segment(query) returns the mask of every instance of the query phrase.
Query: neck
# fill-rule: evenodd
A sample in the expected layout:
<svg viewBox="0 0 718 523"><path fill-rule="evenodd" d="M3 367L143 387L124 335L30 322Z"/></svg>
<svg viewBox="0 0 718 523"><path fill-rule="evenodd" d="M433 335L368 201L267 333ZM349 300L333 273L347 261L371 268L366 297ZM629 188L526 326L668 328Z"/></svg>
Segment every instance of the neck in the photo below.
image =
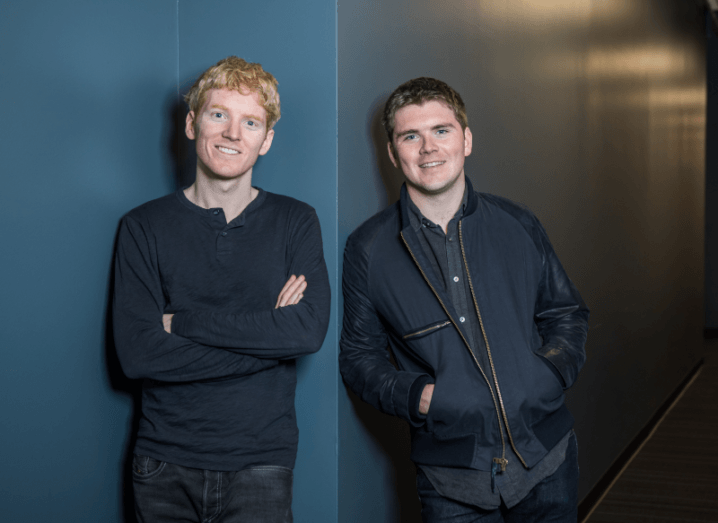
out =
<svg viewBox="0 0 718 523"><path fill-rule="evenodd" d="M198 171L196 180L191 186L184 190L185 196L193 203L203 208L222 208L228 223L241 214L244 210L258 194L258 190L251 186L251 171L237 178L225 179L210 178Z"/></svg>
<svg viewBox="0 0 718 523"><path fill-rule="evenodd" d="M458 210L462 202L465 188L465 180L463 174L450 189L437 194L426 194L407 184L407 192L412 201L419 209L425 217L441 227L446 234L447 226Z"/></svg>

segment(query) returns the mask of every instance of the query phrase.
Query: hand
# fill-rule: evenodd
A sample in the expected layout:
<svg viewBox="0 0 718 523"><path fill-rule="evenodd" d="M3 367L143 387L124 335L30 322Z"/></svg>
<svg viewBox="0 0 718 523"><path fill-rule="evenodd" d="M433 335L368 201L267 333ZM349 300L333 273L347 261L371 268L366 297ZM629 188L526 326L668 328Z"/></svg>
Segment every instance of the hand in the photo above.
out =
<svg viewBox="0 0 718 523"><path fill-rule="evenodd" d="M292 275L286 283L280 293L275 306L275 309L289 305L296 305L303 297L303 293L307 287L307 283L303 275L298 276Z"/></svg>
<svg viewBox="0 0 718 523"><path fill-rule="evenodd" d="M433 395L434 388L434 384L427 384L422 391L419 408L419 412L425 415L428 413L430 405Z"/></svg>
<svg viewBox="0 0 718 523"><path fill-rule="evenodd" d="M163 314L163 323L164 329L167 333L171 333L171 324L174 314Z"/></svg>

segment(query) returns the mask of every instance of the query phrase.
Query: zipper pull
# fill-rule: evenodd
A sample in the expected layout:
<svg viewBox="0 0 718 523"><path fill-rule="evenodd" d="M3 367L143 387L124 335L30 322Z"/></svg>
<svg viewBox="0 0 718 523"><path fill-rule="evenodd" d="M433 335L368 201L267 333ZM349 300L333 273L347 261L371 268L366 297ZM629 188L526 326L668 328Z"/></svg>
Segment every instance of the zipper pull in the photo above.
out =
<svg viewBox="0 0 718 523"><path fill-rule="evenodd" d="M508 461L506 458L498 458L494 457L493 460L494 465L498 467L499 465L501 468L501 472L505 472ZM492 468L493 470L493 465Z"/></svg>
<svg viewBox="0 0 718 523"><path fill-rule="evenodd" d="M496 458L496 457L492 459L491 478L491 489L492 493L495 492L495 477L497 473L505 472L508 461L506 458Z"/></svg>

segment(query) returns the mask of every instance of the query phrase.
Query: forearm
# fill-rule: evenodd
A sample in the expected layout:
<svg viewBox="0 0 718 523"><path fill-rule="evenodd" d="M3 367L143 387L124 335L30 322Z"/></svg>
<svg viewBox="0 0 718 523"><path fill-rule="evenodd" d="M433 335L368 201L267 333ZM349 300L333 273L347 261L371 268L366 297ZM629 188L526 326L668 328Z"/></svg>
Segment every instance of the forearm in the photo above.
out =
<svg viewBox="0 0 718 523"><path fill-rule="evenodd" d="M134 325L131 329L123 319L124 313L116 310L114 314L115 341L118 357L126 375L132 379L145 378L169 382L186 382L249 375L276 366L277 360L265 359L229 352L214 347L202 345L177 335L165 333L160 322L134 321Z"/></svg>
<svg viewBox="0 0 718 523"><path fill-rule="evenodd" d="M548 360L560 374L566 388L570 387L575 381L580 370L586 360L585 347L587 336L589 311L577 290L564 270L550 244L544 234L545 262L543 276L535 305L535 321L540 335L543 341L539 354Z"/></svg>
<svg viewBox="0 0 718 523"><path fill-rule="evenodd" d="M260 358L283 359L292 358L315 352L321 347L328 327L330 296L327 282L326 287L305 297L300 303L271 310L240 313L229 313L214 311L181 311L176 313L172 320L172 332L202 344L223 348L236 353L253 356ZM310 281L308 291L312 285Z"/></svg>
<svg viewBox="0 0 718 523"><path fill-rule="evenodd" d="M339 367L344 380L348 387L364 401L385 413L400 417L417 427L424 422L418 411L422 387L432 378L426 374L399 370L390 361L388 346L388 338L381 320L373 305L368 288L367 265L366 253L350 241L345 252L343 277L344 311L343 326L340 343Z"/></svg>

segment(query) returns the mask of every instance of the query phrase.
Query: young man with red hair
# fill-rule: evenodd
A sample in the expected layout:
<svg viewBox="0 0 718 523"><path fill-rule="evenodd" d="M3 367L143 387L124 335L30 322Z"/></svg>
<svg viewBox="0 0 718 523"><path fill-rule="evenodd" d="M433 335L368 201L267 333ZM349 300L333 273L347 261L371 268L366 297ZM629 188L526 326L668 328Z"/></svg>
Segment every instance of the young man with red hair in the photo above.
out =
<svg viewBox="0 0 718 523"><path fill-rule="evenodd" d="M142 379L142 406L132 471L137 516L140 522L189 521L291 523L292 482L298 435L295 412L296 358L319 350L328 326L330 295L318 219L312 207L288 197L273 194L252 186L252 171L258 157L269 152L280 110L276 79L259 65L230 56L204 72L185 97L190 109L186 119L186 135L197 143L196 179L192 185L130 211L121 222L116 255L113 317L116 345L121 364L128 377Z"/></svg>

